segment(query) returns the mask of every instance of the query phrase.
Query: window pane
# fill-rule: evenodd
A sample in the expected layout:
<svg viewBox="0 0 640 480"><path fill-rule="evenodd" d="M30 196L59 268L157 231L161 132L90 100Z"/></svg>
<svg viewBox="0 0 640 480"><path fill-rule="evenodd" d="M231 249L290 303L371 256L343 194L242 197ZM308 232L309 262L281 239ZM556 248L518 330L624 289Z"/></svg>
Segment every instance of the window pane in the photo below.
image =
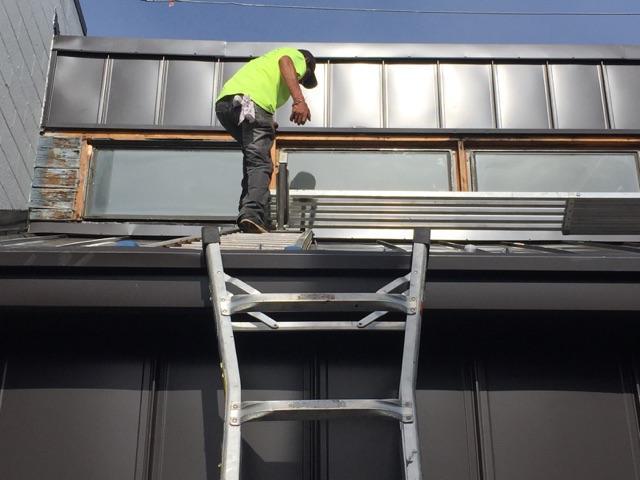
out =
<svg viewBox="0 0 640 480"><path fill-rule="evenodd" d="M87 216L102 217L168 216L173 217L204 216L236 216L242 173L242 153L236 150L174 150L136 149L100 150L95 152L93 160L93 176L87 199Z"/></svg>
<svg viewBox="0 0 640 480"><path fill-rule="evenodd" d="M638 166L635 153L570 153L550 152L546 153L524 152L477 152L473 155L475 159L476 191L542 192L639 192Z"/></svg>
<svg viewBox="0 0 640 480"><path fill-rule="evenodd" d="M290 189L347 190L428 191L451 191L450 171L450 152L402 151L296 151L288 151Z"/></svg>

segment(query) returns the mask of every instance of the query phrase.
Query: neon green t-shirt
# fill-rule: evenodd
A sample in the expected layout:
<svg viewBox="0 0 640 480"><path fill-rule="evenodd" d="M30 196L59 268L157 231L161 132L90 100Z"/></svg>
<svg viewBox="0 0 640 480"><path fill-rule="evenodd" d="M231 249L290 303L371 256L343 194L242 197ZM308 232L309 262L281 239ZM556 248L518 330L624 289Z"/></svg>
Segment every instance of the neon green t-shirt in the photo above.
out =
<svg viewBox="0 0 640 480"><path fill-rule="evenodd" d="M249 95L256 104L272 114L290 98L290 92L280 73L279 61L282 56L290 56L299 80L306 72L306 64L304 56L299 50L292 48L278 48L250 61L237 71L224 85L216 101L225 96L238 94Z"/></svg>

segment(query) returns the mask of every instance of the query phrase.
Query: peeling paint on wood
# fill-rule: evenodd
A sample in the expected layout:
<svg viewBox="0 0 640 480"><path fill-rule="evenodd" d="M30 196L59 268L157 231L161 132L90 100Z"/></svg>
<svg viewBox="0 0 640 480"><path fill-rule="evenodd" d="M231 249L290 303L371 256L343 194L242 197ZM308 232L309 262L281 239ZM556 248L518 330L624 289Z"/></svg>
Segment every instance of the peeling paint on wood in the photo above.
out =
<svg viewBox="0 0 640 480"><path fill-rule="evenodd" d="M75 189L77 187L78 173L78 169L48 168L36 168L34 172L33 186L36 187L61 188L71 188Z"/></svg>
<svg viewBox="0 0 640 480"><path fill-rule="evenodd" d="M67 209L71 210L73 207L75 196L75 191L71 189L41 188L33 188L31 194L31 200L30 207L34 208Z"/></svg>
<svg viewBox="0 0 640 480"><path fill-rule="evenodd" d="M36 160L36 167L72 168L78 168L80 156L80 139L76 138L66 138L44 137L40 140L37 151Z"/></svg>
<svg viewBox="0 0 640 480"><path fill-rule="evenodd" d="M32 208L30 211L30 220L33 221L64 221L73 220L73 210L43 209L36 209Z"/></svg>

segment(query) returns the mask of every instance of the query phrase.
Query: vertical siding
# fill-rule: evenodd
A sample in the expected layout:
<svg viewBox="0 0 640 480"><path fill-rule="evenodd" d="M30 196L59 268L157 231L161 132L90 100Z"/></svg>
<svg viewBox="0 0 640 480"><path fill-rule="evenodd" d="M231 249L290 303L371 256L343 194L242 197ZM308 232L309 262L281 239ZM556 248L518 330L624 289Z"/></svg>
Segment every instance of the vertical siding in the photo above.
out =
<svg viewBox="0 0 640 480"><path fill-rule="evenodd" d="M0 209L26 209L29 199L29 192L38 140L38 128L44 97L50 47L53 30L53 13L57 12L61 34L82 34L81 23L73 0L1 0L0 5Z"/></svg>

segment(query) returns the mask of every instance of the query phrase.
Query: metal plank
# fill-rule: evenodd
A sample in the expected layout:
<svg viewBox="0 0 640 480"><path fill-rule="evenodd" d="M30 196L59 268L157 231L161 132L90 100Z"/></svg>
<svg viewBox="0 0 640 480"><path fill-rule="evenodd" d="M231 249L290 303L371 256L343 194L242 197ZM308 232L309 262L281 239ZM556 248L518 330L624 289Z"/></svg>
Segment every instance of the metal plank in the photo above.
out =
<svg viewBox="0 0 640 480"><path fill-rule="evenodd" d="M545 73L545 66L538 64L496 64L495 69L496 96L498 128L534 128L547 129L551 128L551 117L548 107L549 103L547 93Z"/></svg>
<svg viewBox="0 0 640 480"><path fill-rule="evenodd" d="M552 64L549 68L551 83L551 88L556 128L565 129L576 128L603 129L607 128L603 100L603 93L600 81L598 65L556 64Z"/></svg>
<svg viewBox="0 0 640 480"><path fill-rule="evenodd" d="M385 83L385 94L386 122L385 127L396 128L439 128L439 114L437 76L437 68L435 64L391 64L387 63L384 67Z"/></svg>
<svg viewBox="0 0 640 480"><path fill-rule="evenodd" d="M440 66L444 128L495 128L495 122L493 108L493 99L491 69L491 65L465 64L441 64Z"/></svg>
<svg viewBox="0 0 640 480"><path fill-rule="evenodd" d="M105 123L111 125L154 125L155 119L158 85L160 69L160 60L135 58L114 58L113 63Z"/></svg>
<svg viewBox="0 0 640 480"><path fill-rule="evenodd" d="M346 63L344 64L333 64L330 68L330 81L331 89L329 98L330 108L330 127L352 127L356 128L367 127L379 128L383 126L382 101L382 68L380 64L368 63Z"/></svg>
<svg viewBox="0 0 640 480"><path fill-rule="evenodd" d="M99 122L98 111L100 102L105 58L92 56L69 56L58 54L56 61L54 79L50 102L48 118L44 118L45 126L52 126L62 124L85 125L95 125Z"/></svg>
<svg viewBox="0 0 640 480"><path fill-rule="evenodd" d="M609 64L605 66L605 78L607 86L607 96L609 103L609 111L612 124L610 128L619 129L639 128L640 124L640 65L613 65Z"/></svg>
<svg viewBox="0 0 640 480"><path fill-rule="evenodd" d="M181 60L167 60L167 79L164 93L162 123L166 126L183 126L192 125L207 126L211 125L212 111L214 103L213 91L216 63L209 61Z"/></svg>

